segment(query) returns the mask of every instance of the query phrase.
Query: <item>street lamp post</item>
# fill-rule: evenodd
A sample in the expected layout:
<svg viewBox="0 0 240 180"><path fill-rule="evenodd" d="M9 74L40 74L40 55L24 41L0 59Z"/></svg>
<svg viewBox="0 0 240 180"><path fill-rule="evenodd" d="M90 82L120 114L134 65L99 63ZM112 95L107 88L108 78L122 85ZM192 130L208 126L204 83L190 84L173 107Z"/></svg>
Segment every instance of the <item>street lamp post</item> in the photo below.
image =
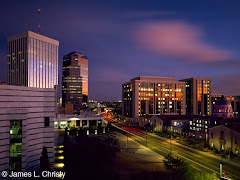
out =
<svg viewBox="0 0 240 180"><path fill-rule="evenodd" d="M222 176L222 164L223 166L222 160L222 156L221 156L220 169L220 179Z"/></svg>
<svg viewBox="0 0 240 180"><path fill-rule="evenodd" d="M146 134L146 148L147 146L147 132Z"/></svg>
<svg viewBox="0 0 240 180"><path fill-rule="evenodd" d="M127 135L127 153L128 151L128 133Z"/></svg>
<svg viewBox="0 0 240 180"><path fill-rule="evenodd" d="M172 137L171 135L170 142L170 156L171 154L171 143Z"/></svg>

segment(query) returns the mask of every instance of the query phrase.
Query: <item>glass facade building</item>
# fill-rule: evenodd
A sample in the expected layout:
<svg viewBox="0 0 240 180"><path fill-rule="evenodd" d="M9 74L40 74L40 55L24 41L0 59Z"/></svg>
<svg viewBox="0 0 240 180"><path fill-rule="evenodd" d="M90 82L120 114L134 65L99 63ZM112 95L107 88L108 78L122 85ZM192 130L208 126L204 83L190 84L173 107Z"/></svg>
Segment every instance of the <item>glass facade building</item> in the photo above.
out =
<svg viewBox="0 0 240 180"><path fill-rule="evenodd" d="M62 102L63 106L66 104L73 104L73 112L77 114L79 113L80 109L82 109L87 102L88 100L88 57L82 54L77 51L74 51L63 57L63 66L62 87Z"/></svg>
<svg viewBox="0 0 240 180"><path fill-rule="evenodd" d="M131 80L131 81L122 85L122 93L123 111L123 115L127 117L132 117L136 118L136 117L148 114L161 114L172 113L170 114L176 113L181 115L185 115L185 83L181 82L176 82L174 78L150 77L145 77L141 76Z"/></svg>
<svg viewBox="0 0 240 180"><path fill-rule="evenodd" d="M179 81L184 82L185 82L186 90L186 113L189 115L193 114L194 115L211 115L212 110L211 95L211 79L207 78L191 78L189 79L184 79Z"/></svg>
<svg viewBox="0 0 240 180"><path fill-rule="evenodd" d="M9 37L8 40L8 84L13 85L33 87L40 88L54 88L54 86L58 84L58 50L59 42L50 38L42 35L28 31L23 33Z"/></svg>

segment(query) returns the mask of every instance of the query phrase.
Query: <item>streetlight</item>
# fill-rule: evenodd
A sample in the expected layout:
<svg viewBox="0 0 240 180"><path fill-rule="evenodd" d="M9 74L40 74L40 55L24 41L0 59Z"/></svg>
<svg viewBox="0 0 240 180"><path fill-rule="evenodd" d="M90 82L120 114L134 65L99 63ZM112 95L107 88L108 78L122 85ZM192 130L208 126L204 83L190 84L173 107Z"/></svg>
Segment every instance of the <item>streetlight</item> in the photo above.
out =
<svg viewBox="0 0 240 180"><path fill-rule="evenodd" d="M127 135L127 153L128 151L128 133Z"/></svg>
<svg viewBox="0 0 240 180"><path fill-rule="evenodd" d="M146 134L146 148L147 146L147 132Z"/></svg>
<svg viewBox="0 0 240 180"><path fill-rule="evenodd" d="M172 136L171 134L170 143L170 156L171 154L171 144Z"/></svg>
<svg viewBox="0 0 240 180"><path fill-rule="evenodd" d="M222 159L222 154L221 156L220 169L220 179L222 176L222 168L223 164Z"/></svg>

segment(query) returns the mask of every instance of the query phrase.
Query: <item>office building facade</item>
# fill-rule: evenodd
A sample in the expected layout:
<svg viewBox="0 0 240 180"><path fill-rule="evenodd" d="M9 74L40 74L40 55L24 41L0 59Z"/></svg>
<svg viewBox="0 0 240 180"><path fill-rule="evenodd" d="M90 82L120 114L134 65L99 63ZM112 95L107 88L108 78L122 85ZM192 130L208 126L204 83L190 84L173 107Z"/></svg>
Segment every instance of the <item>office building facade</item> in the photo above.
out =
<svg viewBox="0 0 240 180"><path fill-rule="evenodd" d="M56 90L51 88L33 88L18 86L4 85L0 85L0 145L1 149L0 156L0 172L5 171L28 171L39 170L40 164L40 156L41 156L43 147L47 148L50 166L53 167L54 161L54 119L56 116Z"/></svg>
<svg viewBox="0 0 240 180"><path fill-rule="evenodd" d="M75 114L79 113L80 109L82 109L84 104L88 102L88 57L82 54L77 51L74 51L63 57L63 66L62 87L62 103L64 107L66 103L67 104L73 104L73 110Z"/></svg>
<svg viewBox="0 0 240 180"><path fill-rule="evenodd" d="M186 90L186 114L189 115L211 115L212 110L211 95L211 79L207 78L188 78L190 79L184 79L179 81L181 82L185 82Z"/></svg>
<svg viewBox="0 0 240 180"><path fill-rule="evenodd" d="M39 34L29 31L9 37L8 40L8 84L11 85L24 86L40 88L54 88L54 86L58 84L58 50L59 42L55 40Z"/></svg>
<svg viewBox="0 0 240 180"><path fill-rule="evenodd" d="M161 114L172 113L170 114L176 113L181 115L185 114L185 83L183 82L177 82L175 78L155 77L149 77L141 76L130 80L129 82L122 84L122 112L123 116L128 117L137 118L140 116L148 114Z"/></svg>

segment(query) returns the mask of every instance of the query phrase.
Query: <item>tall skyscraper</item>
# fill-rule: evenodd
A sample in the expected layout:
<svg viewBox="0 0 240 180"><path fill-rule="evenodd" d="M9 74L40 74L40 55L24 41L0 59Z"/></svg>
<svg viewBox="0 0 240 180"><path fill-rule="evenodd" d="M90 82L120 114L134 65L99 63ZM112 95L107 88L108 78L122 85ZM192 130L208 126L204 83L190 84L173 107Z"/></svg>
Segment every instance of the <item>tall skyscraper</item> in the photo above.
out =
<svg viewBox="0 0 240 180"><path fill-rule="evenodd" d="M185 82L186 88L186 112L189 116L191 114L196 115L211 115L212 110L211 95L211 79L207 78L202 78L196 77L198 78L192 78L180 80L181 82Z"/></svg>
<svg viewBox="0 0 240 180"><path fill-rule="evenodd" d="M66 103L70 103L74 105L73 106L74 113L79 113L80 109L82 109L84 103L87 103L88 99L88 57L82 54L77 51L74 51L63 57L63 66L62 87L62 99L63 107Z"/></svg>
<svg viewBox="0 0 240 180"><path fill-rule="evenodd" d="M137 118L142 115L151 114L156 114L177 113L181 115L185 114L185 83L183 82L177 82L174 78L156 77L151 77L141 76L130 80L129 82L122 84L122 114L127 117Z"/></svg>
<svg viewBox="0 0 240 180"><path fill-rule="evenodd" d="M29 31L9 37L8 40L8 84L13 85L33 87L42 88L54 88L54 85L58 85L58 51L59 41L55 40L39 34Z"/></svg>

